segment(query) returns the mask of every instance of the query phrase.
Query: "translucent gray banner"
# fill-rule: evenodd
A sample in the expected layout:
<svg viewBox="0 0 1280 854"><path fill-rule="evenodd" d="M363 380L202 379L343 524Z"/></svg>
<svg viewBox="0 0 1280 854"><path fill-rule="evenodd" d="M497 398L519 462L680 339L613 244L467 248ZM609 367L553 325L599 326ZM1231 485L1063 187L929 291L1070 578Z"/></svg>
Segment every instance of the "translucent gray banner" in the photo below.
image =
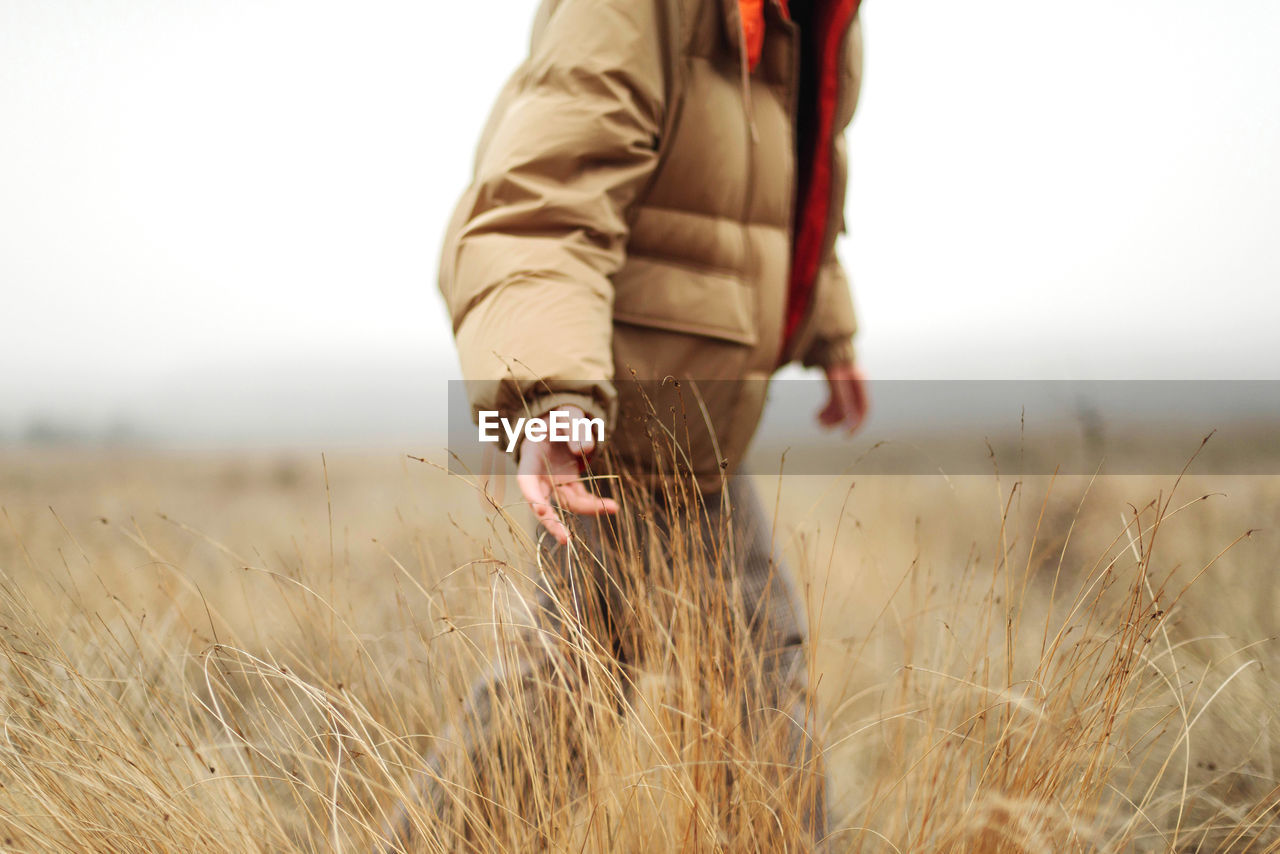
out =
<svg viewBox="0 0 1280 854"><path fill-rule="evenodd" d="M752 443L736 470L742 473L811 475L874 474L892 475L1005 473L1010 474L1176 474L1188 466L1195 474L1280 475L1280 381L875 381L868 383L870 415L855 435L819 428L815 415L827 399L826 381L818 378L770 381L681 381L677 390L672 384L646 383L624 397L623 421L634 426L646 419L666 426L665 434L706 431L707 408L698 402L754 398L762 393L767 401ZM512 470L505 439L481 444L466 381L449 383L449 449L451 470L457 473ZM651 412L637 411L635 400L650 401ZM741 425L715 425L717 434Z"/></svg>

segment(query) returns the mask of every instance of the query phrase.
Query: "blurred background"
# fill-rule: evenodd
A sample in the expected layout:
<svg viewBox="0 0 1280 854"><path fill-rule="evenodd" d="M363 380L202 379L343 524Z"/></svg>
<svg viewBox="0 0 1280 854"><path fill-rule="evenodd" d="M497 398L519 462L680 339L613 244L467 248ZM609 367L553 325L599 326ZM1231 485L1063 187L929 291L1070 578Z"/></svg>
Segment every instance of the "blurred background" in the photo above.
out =
<svg viewBox="0 0 1280 854"><path fill-rule="evenodd" d="M359 4L290 0L252 2L113 0L71 3L0 1L0 441L123 440L182 445L428 443L442 431L447 384L459 371L434 275L441 233L469 173L473 147L493 97L526 49L533 0L446 4L380 0ZM1277 379L1280 257L1280 4L1265 0L1209 4L1178 0L1092 0L1071 4L871 0L863 9L868 49L863 97L850 136L852 175L842 255L855 283L865 370L878 379Z"/></svg>

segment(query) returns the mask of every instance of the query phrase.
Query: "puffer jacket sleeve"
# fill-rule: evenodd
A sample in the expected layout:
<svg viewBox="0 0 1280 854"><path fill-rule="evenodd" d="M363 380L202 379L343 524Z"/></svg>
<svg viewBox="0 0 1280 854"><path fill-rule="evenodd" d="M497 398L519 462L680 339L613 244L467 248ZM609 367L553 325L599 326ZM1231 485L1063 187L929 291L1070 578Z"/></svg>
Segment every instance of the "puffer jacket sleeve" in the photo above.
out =
<svg viewBox="0 0 1280 854"><path fill-rule="evenodd" d="M446 239L440 282L449 309L473 412L495 409L505 415L538 415L547 408L572 403L612 425L614 403L612 343L613 275L625 261L629 211L656 166L666 104L666 50L661 33L661 0L547 0L540 11L530 57L513 78L484 135L472 185L463 198Z"/></svg>
<svg viewBox="0 0 1280 854"><path fill-rule="evenodd" d="M852 363L856 361L853 339L857 331L857 320L847 276L836 254L832 251L819 271L815 292L815 333L812 341L801 356L802 364L807 367L823 367L843 363Z"/></svg>
<svg viewBox="0 0 1280 854"><path fill-rule="evenodd" d="M844 362L855 362L853 339L857 331L857 321L848 277L832 245L824 258L815 283L813 312L814 330L810 344L801 355L803 365L823 367ZM849 87L844 114L840 116L840 125L843 129L852 118L860 92L862 76L862 25L859 17L854 20L848 37L845 87ZM847 145L843 133L835 136L833 174L841 182L833 196L839 204L840 233L844 233L843 205L848 171Z"/></svg>

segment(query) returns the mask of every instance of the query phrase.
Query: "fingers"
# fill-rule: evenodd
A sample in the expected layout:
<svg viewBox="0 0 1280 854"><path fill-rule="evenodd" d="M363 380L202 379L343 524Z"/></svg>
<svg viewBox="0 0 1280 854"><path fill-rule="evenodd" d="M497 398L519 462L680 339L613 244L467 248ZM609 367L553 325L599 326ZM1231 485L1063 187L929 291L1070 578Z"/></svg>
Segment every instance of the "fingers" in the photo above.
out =
<svg viewBox="0 0 1280 854"><path fill-rule="evenodd" d="M845 429L846 435L850 435L855 432L862 422L865 405L860 383L855 379L846 377L840 384L843 410L841 422Z"/></svg>
<svg viewBox="0 0 1280 854"><path fill-rule="evenodd" d="M832 366L827 371L827 378L829 394L827 403L817 416L820 424L825 427L843 426L847 434L852 434L859 428L865 419L869 408L866 384L860 371L850 365Z"/></svg>
<svg viewBox="0 0 1280 854"><path fill-rule="evenodd" d="M869 408L869 402L866 384L861 375L855 375L849 382L852 401L852 410L850 414L848 432L852 433L858 429L866 418Z"/></svg>
<svg viewBox="0 0 1280 854"><path fill-rule="evenodd" d="M840 415L838 423L844 426L847 433L853 431L850 421L856 417L855 395L847 378L841 378L835 384L836 395L839 400Z"/></svg>
<svg viewBox="0 0 1280 854"><path fill-rule="evenodd" d="M568 541L568 530L550 505L546 503L534 506L535 515L539 522L560 545L566 545Z"/></svg>
<svg viewBox="0 0 1280 854"><path fill-rule="evenodd" d="M580 481L574 481L557 485L555 491L557 502L562 508L570 512L583 515L596 515L617 513L618 505L613 499L601 497L588 492Z"/></svg>
<svg viewBox="0 0 1280 854"><path fill-rule="evenodd" d="M591 494L579 478L585 466L585 458L596 449L596 438L587 431L585 435L571 437L567 440L527 440L522 444L517 476L519 486L540 524L561 544L567 543L568 532L560 516L561 512L588 515L612 514L619 510L615 500ZM571 420L586 417L580 408L570 405L562 408Z"/></svg>
<svg viewBox="0 0 1280 854"><path fill-rule="evenodd" d="M541 474L517 474L517 483L524 498L537 511L540 506L549 506L548 500L550 495L550 480Z"/></svg>
<svg viewBox="0 0 1280 854"><path fill-rule="evenodd" d="M555 511L549 504L543 503L534 506L535 515L539 522L560 545L566 545L568 541L568 530Z"/></svg>
<svg viewBox="0 0 1280 854"><path fill-rule="evenodd" d="M588 456L594 451L595 447L594 438L589 435L580 440L570 438L566 443L566 449L575 456L582 457Z"/></svg>
<svg viewBox="0 0 1280 854"><path fill-rule="evenodd" d="M555 477L547 474L535 474L528 473L517 475L517 481L523 496L530 505L539 523L562 545L568 542L568 531L551 500L553 496L562 511L593 516L617 513L619 506L615 500L595 495L589 492L581 481L574 479L557 483Z"/></svg>
<svg viewBox="0 0 1280 854"><path fill-rule="evenodd" d="M549 500L551 493L551 481L548 476L537 474L517 474L517 482L524 497L530 505L539 523L562 545L568 542L568 533Z"/></svg>
<svg viewBox="0 0 1280 854"><path fill-rule="evenodd" d="M615 500L590 494L579 481L555 486L554 491L557 504L566 512L592 516L616 513L619 509ZM568 543L568 531L555 507L547 500L552 491L548 478L538 478L542 483L536 486L521 484L522 491L528 500L539 523L562 545Z"/></svg>
<svg viewBox="0 0 1280 854"><path fill-rule="evenodd" d="M825 406L818 414L818 419L821 426L831 428L847 421L850 403L844 374L837 369L827 370L828 400Z"/></svg>
<svg viewBox="0 0 1280 854"><path fill-rule="evenodd" d="M578 457L585 457L591 454L595 448L595 440L588 429L580 435L576 430L565 444L566 450L571 454ZM562 408L570 420L577 421L586 417L582 409L573 405L568 405Z"/></svg>
<svg viewBox="0 0 1280 854"><path fill-rule="evenodd" d="M842 419L842 411L839 398L832 387L829 391L827 402L817 415L818 422L824 427L832 427L839 423Z"/></svg>

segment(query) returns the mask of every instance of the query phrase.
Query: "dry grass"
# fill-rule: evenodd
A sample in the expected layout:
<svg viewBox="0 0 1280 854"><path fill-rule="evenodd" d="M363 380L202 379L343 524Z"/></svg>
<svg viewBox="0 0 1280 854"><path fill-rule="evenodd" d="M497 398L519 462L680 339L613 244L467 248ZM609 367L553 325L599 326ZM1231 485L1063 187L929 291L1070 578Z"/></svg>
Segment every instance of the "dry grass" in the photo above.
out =
<svg viewBox="0 0 1280 854"><path fill-rule="evenodd" d="M532 554L524 521L481 506L469 484L395 455L300 460L26 454L0 459L0 837L7 851L371 851L394 803L411 795L422 757L455 722L468 686L500 652L514 662ZM1276 479L994 478L795 478L757 483L769 503L778 495L778 545L804 577L815 636L812 667L836 813L829 849L844 851L1273 851L1277 843L1276 611L1274 576L1280 544L1267 527L1280 509ZM798 818L811 791L804 769L790 769L769 726L748 728L741 700L759 665L711 613L716 603L689 597L647 597L642 621L648 663L640 673L621 673L586 632L564 643L565 685L545 679L538 697L575 696L561 703L516 694L500 705L505 757L452 789L475 850L634 851L808 851ZM465 846L423 809L414 819L429 848ZM699 567L679 565L655 588L686 589Z"/></svg>

